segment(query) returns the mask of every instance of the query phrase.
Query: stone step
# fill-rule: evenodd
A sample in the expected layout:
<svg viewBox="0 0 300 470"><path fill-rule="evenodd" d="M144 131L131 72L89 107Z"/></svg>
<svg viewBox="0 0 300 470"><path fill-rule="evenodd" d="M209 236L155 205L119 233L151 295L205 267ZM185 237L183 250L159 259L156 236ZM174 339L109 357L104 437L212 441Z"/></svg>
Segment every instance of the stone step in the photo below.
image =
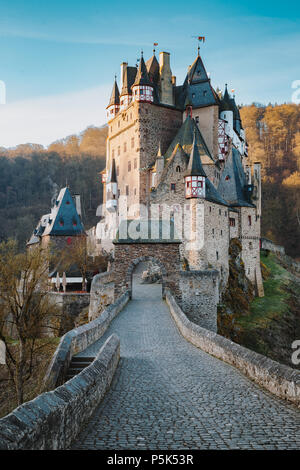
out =
<svg viewBox="0 0 300 470"><path fill-rule="evenodd" d="M82 357L74 356L76 357L72 357L72 358L66 377L66 381L70 380L72 378L77 375L84 369L90 365L93 361L95 357Z"/></svg>
<svg viewBox="0 0 300 470"><path fill-rule="evenodd" d="M93 361L94 359L94 357L75 356L73 356L71 361L74 362L89 362L89 363Z"/></svg>
<svg viewBox="0 0 300 470"><path fill-rule="evenodd" d="M80 369L84 368L90 365L90 363L84 362L75 362L75 363L71 361L69 368Z"/></svg>

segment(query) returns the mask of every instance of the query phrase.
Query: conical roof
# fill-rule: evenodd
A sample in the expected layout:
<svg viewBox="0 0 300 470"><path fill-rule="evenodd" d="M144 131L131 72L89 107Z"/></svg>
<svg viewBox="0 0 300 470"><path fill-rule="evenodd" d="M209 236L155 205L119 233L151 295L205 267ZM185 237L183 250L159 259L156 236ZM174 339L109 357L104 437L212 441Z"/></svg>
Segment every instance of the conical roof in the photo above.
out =
<svg viewBox="0 0 300 470"><path fill-rule="evenodd" d="M112 105L119 105L120 103L120 96L118 86L116 80L117 79L115 79L111 95L110 100L108 106L108 107Z"/></svg>
<svg viewBox="0 0 300 470"><path fill-rule="evenodd" d="M220 108L220 112L225 111L233 111L233 107L230 96L229 95L227 87L227 83L225 86L225 90L223 98L221 99Z"/></svg>
<svg viewBox="0 0 300 470"><path fill-rule="evenodd" d="M185 173L185 176L201 176L206 177L206 174L203 168L198 148L196 141L197 139L196 135L196 131L194 129L194 137L192 149L189 160L188 167Z"/></svg>
<svg viewBox="0 0 300 470"><path fill-rule="evenodd" d="M157 86L159 79L159 64L155 55L154 53L153 56L146 62L146 66L148 74L150 81L156 84Z"/></svg>
<svg viewBox="0 0 300 470"><path fill-rule="evenodd" d="M142 54L141 57L138 69L135 80L133 84L133 86L140 85L144 85L151 86L152 84L150 81L145 62Z"/></svg>
<svg viewBox="0 0 300 470"><path fill-rule="evenodd" d="M131 88L135 80L137 73L137 67L127 66L124 69L123 83L122 85L121 96L124 95L131 95L132 93Z"/></svg>

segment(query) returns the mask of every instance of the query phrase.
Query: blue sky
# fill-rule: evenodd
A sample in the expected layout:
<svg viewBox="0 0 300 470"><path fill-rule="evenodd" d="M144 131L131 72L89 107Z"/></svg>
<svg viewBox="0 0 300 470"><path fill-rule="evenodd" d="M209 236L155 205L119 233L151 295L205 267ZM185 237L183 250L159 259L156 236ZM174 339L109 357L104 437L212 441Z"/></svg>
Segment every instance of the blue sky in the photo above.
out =
<svg viewBox="0 0 300 470"><path fill-rule="evenodd" d="M0 146L11 146L27 142L36 142L46 145L56 139L81 130L90 125L101 125L105 123L105 109L115 72L119 76L119 65L124 60L134 65L142 47L146 58L151 55L153 42L159 42L158 51L165 50L171 52L171 65L178 84L183 81L187 67L195 58L197 45L193 35L206 35L206 42L201 48L201 54L214 86L224 87L225 83L236 90L236 98L239 103L264 102L290 102L292 93L292 81L300 79L300 7L297 1L236 1L222 2L217 0L161 1L142 2L134 0L130 2L87 0L83 1L55 0L15 0L11 2L0 0L0 79L6 83L6 105L0 105Z"/></svg>

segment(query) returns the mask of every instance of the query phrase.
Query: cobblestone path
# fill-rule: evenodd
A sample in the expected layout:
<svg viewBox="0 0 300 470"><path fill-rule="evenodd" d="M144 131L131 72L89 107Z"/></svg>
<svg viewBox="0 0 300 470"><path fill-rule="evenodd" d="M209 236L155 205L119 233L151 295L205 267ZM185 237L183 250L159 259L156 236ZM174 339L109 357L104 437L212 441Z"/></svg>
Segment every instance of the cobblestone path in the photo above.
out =
<svg viewBox="0 0 300 470"><path fill-rule="evenodd" d="M73 446L74 449L256 449L291 449L300 448L300 414L296 408L264 391L250 381L232 367L194 347L182 338L173 322L166 304L157 294L158 285L136 287L135 296L113 322L109 330L103 338L85 351L86 355L96 354L106 338L114 331L121 339L121 360L110 390Z"/></svg>

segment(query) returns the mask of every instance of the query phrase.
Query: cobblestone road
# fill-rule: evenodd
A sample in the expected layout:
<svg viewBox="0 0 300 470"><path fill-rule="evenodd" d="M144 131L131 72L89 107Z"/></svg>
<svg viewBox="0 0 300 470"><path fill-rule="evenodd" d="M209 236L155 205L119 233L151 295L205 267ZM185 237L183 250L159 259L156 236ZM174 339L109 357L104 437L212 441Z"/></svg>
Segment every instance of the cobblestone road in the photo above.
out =
<svg viewBox="0 0 300 470"><path fill-rule="evenodd" d="M232 367L208 355L185 341L178 332L172 320L167 306L157 295L158 285L136 287L135 297L116 318L103 338L85 351L86 355L95 354L108 336L114 331L121 339L121 360L110 390L73 446L74 449L261 449L300 449L300 438L299 433L300 423L298 410L259 388Z"/></svg>

